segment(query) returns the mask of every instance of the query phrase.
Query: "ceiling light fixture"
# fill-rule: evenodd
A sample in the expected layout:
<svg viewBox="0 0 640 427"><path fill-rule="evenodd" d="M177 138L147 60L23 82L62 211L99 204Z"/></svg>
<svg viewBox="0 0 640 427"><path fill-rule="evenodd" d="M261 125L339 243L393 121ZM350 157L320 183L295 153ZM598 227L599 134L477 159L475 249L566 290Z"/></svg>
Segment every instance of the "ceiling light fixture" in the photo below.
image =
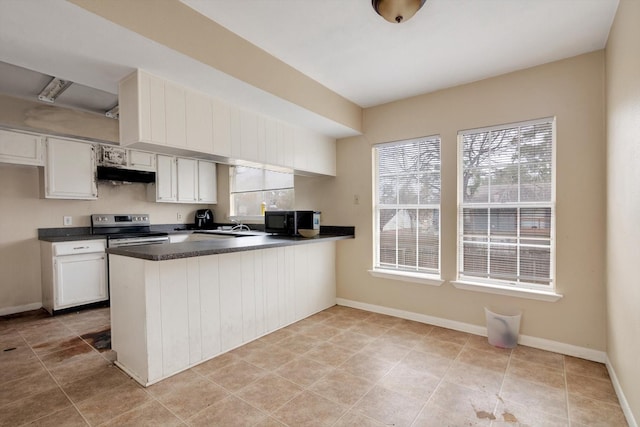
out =
<svg viewBox="0 0 640 427"><path fill-rule="evenodd" d="M424 4L427 0L372 0L372 5L375 11L386 20L392 23L401 23L410 19Z"/></svg>
<svg viewBox="0 0 640 427"><path fill-rule="evenodd" d="M116 104L114 107L109 110L105 112L105 116L109 118L115 119L119 119L119 104Z"/></svg>
<svg viewBox="0 0 640 427"><path fill-rule="evenodd" d="M39 100L49 103L53 103L59 95L63 92L73 83L72 81L64 80L54 77L39 94L38 97Z"/></svg>

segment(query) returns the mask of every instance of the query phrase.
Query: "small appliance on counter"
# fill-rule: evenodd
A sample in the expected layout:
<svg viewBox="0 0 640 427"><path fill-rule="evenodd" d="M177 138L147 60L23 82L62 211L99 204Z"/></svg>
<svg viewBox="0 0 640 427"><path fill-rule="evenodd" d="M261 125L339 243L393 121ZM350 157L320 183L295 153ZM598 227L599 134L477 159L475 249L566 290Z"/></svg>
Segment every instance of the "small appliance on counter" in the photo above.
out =
<svg viewBox="0 0 640 427"><path fill-rule="evenodd" d="M214 216L212 210L208 209L198 209L195 214L194 224L196 229L214 229Z"/></svg>
<svg viewBox="0 0 640 427"><path fill-rule="evenodd" d="M299 235L299 229L312 230L320 230L320 216L321 212L317 211L265 211L265 233L281 234L293 236Z"/></svg>

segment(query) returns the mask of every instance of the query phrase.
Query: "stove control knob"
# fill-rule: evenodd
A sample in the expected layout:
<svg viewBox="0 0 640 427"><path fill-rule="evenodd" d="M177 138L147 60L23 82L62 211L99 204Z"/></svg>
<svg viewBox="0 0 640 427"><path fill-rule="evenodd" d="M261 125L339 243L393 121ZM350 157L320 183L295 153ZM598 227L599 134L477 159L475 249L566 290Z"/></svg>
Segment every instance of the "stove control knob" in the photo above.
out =
<svg viewBox="0 0 640 427"><path fill-rule="evenodd" d="M145 221L148 221L149 218L146 216L145 216L141 218Z"/></svg>

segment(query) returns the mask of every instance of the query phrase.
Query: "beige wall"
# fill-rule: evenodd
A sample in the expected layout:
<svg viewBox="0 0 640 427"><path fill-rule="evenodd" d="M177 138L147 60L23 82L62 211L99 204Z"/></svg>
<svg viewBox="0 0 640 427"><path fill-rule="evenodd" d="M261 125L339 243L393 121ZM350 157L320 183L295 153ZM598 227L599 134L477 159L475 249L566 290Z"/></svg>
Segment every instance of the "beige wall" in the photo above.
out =
<svg viewBox="0 0 640 427"><path fill-rule="evenodd" d="M608 356L635 419L640 422L640 376L638 364L640 360L640 289L638 277L640 230L640 29L640 1L621 0L606 48L607 130L608 194L607 207L607 315L608 319L607 348Z"/></svg>
<svg viewBox="0 0 640 427"><path fill-rule="evenodd" d="M63 216L68 215L73 217L73 226L84 227L90 226L90 213L149 213L153 224L171 224L193 222L194 211L202 205L192 205L153 203L146 200L146 184L136 184L116 186L100 183L98 187L99 199L94 201L53 200L40 198L41 174L43 167L12 165L0 163L0 234L0 312L5 313L19 311L10 308L41 303L40 247L37 238L37 228L62 227ZM182 214L183 221L176 220L178 213Z"/></svg>
<svg viewBox="0 0 640 427"><path fill-rule="evenodd" d="M483 306L520 308L523 313L520 333L601 351L605 351L605 289L604 285L605 199L604 52L593 53L365 110L364 135L338 141L338 175L334 186L328 185L320 190L329 192L323 198L332 202L324 205L324 222L356 226L356 239L339 245L337 265L338 297L478 325L485 325ZM372 144L437 134L442 137L442 276L448 281L456 278L456 137L459 130L538 118L557 116L557 290L565 297L555 303L457 290L449 282L439 287L375 278L366 273L372 266ZM354 194L360 195L360 205L354 204Z"/></svg>

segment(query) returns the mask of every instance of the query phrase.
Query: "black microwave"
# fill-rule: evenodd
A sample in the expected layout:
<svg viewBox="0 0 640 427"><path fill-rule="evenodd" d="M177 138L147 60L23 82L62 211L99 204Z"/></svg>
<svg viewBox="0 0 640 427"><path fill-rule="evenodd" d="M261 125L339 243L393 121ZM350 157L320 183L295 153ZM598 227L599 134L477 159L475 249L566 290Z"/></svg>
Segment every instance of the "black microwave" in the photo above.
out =
<svg viewBox="0 0 640 427"><path fill-rule="evenodd" d="M320 226L320 212L316 211L265 211L265 226L264 230L266 233L281 234L295 236L299 234L298 229L310 229L319 230Z"/></svg>

